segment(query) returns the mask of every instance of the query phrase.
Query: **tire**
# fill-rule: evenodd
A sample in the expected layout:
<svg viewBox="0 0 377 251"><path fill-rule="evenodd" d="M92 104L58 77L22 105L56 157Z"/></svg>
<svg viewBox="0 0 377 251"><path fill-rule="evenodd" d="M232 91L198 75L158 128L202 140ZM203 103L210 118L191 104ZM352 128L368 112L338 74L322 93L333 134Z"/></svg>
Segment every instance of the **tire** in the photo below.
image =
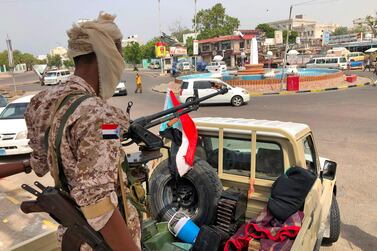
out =
<svg viewBox="0 0 377 251"><path fill-rule="evenodd" d="M177 192L173 192L172 188L175 183L170 174L168 166L168 161L164 160L155 169L150 179L150 185L149 204L152 217L158 221L169 221L176 211L181 210L191 217L195 223L199 226L212 224L215 219L217 202L221 195L223 188L220 180L214 168L209 165L206 161L200 160L195 161L193 169L191 170L181 178L179 178ZM180 195L181 202L177 202L178 196Z"/></svg>
<svg viewBox="0 0 377 251"><path fill-rule="evenodd" d="M323 238L323 239L322 243L327 244L335 243L339 238L340 234L340 213L337 201L335 195L333 195L332 200L330 211L330 234L328 238Z"/></svg>
<svg viewBox="0 0 377 251"><path fill-rule="evenodd" d="M242 97L238 95L237 95L233 97L232 96L231 103L232 105L237 107L241 106L244 102Z"/></svg>
<svg viewBox="0 0 377 251"><path fill-rule="evenodd" d="M186 99L186 103L193 101L194 99L195 98L191 97Z"/></svg>

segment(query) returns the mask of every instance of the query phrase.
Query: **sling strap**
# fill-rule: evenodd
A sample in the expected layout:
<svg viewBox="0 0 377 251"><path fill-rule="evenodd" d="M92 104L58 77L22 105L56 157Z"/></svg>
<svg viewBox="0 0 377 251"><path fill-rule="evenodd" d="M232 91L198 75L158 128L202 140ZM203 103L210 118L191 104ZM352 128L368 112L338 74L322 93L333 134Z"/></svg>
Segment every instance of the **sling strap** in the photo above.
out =
<svg viewBox="0 0 377 251"><path fill-rule="evenodd" d="M54 115L54 117L59 110L71 99L76 96L82 95L74 101L67 110L62 117L59 126L56 130L56 136L54 142L51 138L49 134L51 129L49 129L46 132L48 140L48 145L51 150L52 157L52 168L51 172L55 182L55 187L60 188L69 193L69 187L66 176L65 176L62 163L61 154L61 143L66 123L70 117L81 103L92 96L87 94L79 93L73 93L64 97Z"/></svg>

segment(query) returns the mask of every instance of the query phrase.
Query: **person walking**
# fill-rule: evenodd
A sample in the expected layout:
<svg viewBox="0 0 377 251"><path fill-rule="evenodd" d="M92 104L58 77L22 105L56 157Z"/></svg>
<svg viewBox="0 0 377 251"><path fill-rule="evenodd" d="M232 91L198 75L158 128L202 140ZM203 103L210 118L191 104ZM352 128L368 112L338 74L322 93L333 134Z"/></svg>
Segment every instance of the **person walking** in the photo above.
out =
<svg viewBox="0 0 377 251"><path fill-rule="evenodd" d="M372 70L371 69L371 61L369 56L366 56L366 58L364 62L365 62L364 68L363 72L364 71L368 68L368 71Z"/></svg>
<svg viewBox="0 0 377 251"><path fill-rule="evenodd" d="M119 194L118 190L125 190L121 163L124 159L125 154L121 147L121 135L129 129L129 115L121 110L108 104L106 100L112 97L125 67L121 52L122 33L114 22L115 17L102 11L97 19L76 24L68 31L68 54L73 59L75 66L74 74L70 76L66 84L57 86L43 90L33 97L26 111L25 116L28 132L29 145L33 150L30 161L32 169L38 176L42 176L49 172L54 179L55 185L65 191L74 201L91 227L100 233L112 250L125 250L134 251L141 250L141 233L139 215L136 209L126 197ZM57 232L58 239L63 247L68 240L63 237L68 229L60 225ZM80 250L93 250L90 246L84 242Z"/></svg>
<svg viewBox="0 0 377 251"><path fill-rule="evenodd" d="M139 90L141 94L142 92L142 80L140 75L138 74L140 73L136 73L136 79L135 77L136 84L136 88L135 93L138 93Z"/></svg>

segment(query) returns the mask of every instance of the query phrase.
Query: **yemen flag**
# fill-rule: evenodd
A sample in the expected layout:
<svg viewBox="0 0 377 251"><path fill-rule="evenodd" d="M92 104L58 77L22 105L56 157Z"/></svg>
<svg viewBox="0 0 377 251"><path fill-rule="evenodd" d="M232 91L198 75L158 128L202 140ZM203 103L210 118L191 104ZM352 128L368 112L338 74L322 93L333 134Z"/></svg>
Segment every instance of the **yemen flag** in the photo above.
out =
<svg viewBox="0 0 377 251"><path fill-rule="evenodd" d="M102 132L103 139L119 139L120 137L120 129L119 125L115 124L102 124L101 128Z"/></svg>
<svg viewBox="0 0 377 251"><path fill-rule="evenodd" d="M175 123L172 127L177 130L180 130L182 134L182 138L181 143L175 156L174 155L175 153L172 152L172 158L176 161L176 165L178 172L181 177L189 171L193 166L198 136L196 127L192 119L188 114L184 114L179 117L179 122ZM168 89L166 98L165 103L164 109L168 109L180 105L173 92ZM166 122L161 125L160 130L162 132L168 129L167 122Z"/></svg>

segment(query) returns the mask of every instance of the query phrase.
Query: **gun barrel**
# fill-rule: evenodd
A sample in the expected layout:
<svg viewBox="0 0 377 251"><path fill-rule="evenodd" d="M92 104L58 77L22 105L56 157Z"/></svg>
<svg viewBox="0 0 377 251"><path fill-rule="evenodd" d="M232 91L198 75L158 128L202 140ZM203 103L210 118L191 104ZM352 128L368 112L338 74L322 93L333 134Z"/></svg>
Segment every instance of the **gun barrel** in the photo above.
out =
<svg viewBox="0 0 377 251"><path fill-rule="evenodd" d="M26 173L30 172L29 168L31 167L25 166L26 165L22 162L15 162L13 163L1 164L0 167L0 178L4 178L10 176L20 173L24 172Z"/></svg>
<svg viewBox="0 0 377 251"><path fill-rule="evenodd" d="M182 109L192 106L197 105L201 102L205 100L209 99L218 95L220 95L224 94L228 92L228 89L224 88L216 92L200 98L194 99L193 101L185 103L169 109L165 110L161 112L144 117L135 120L134 122L138 123L144 126L149 123L150 123L154 120L176 112Z"/></svg>

